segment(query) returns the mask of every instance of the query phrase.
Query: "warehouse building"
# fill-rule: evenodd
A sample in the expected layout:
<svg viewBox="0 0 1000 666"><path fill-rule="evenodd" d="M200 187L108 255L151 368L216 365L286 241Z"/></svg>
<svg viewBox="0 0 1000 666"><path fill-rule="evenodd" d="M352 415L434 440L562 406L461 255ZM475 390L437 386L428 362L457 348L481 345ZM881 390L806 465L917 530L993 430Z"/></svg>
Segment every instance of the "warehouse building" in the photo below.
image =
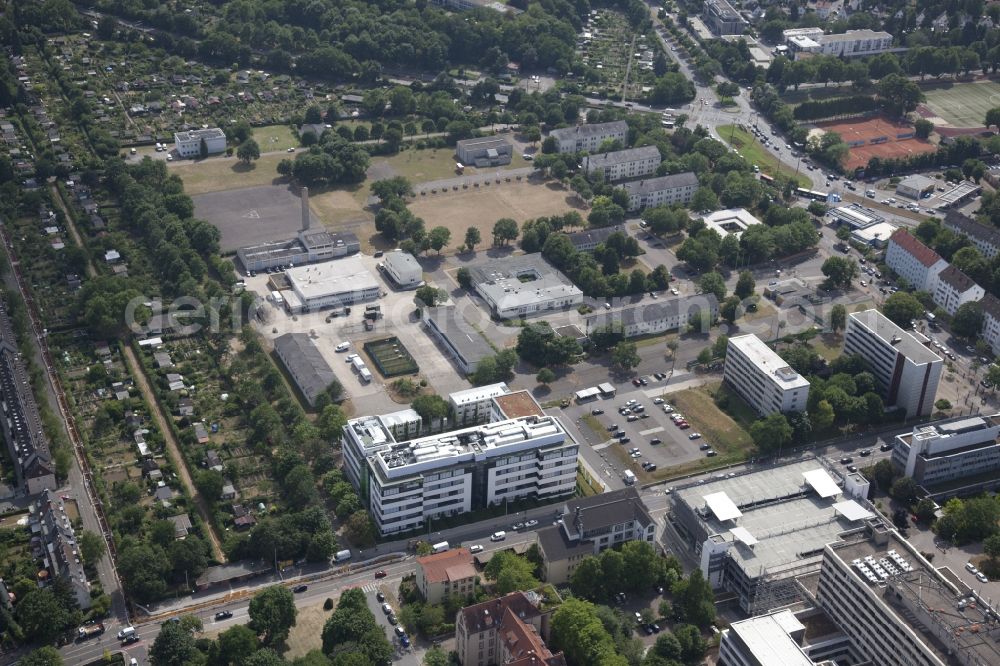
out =
<svg viewBox="0 0 1000 666"><path fill-rule="evenodd" d="M626 183L622 186L629 198L628 211L636 211L646 208L663 205L684 204L689 203L699 186L697 177L692 171Z"/></svg>
<svg viewBox="0 0 1000 666"><path fill-rule="evenodd" d="M724 369L724 379L751 407L764 416L777 412L800 412L806 409L810 384L808 380L797 373L782 358L755 335L750 334L729 338Z"/></svg>
<svg viewBox="0 0 1000 666"><path fill-rule="evenodd" d="M467 375L475 372L480 361L495 354L493 349L482 335L453 307L427 308L422 319L425 329L431 337L437 341L462 374Z"/></svg>
<svg viewBox="0 0 1000 666"><path fill-rule="evenodd" d="M175 149L179 157L186 158L197 158L201 156L202 143L204 142L207 155L223 153L226 149L226 134L219 128L208 128L174 133Z"/></svg>
<svg viewBox="0 0 1000 666"><path fill-rule="evenodd" d="M826 467L822 459L810 458L731 476L675 487L668 497L668 525L677 533L677 542L697 561L704 576L713 588L735 594L741 610L749 614L758 614L802 600L802 595L794 581L797 577L818 571L822 560L822 545L836 541L873 514L865 498L869 484L860 474L849 474L843 478Z"/></svg>
<svg viewBox="0 0 1000 666"><path fill-rule="evenodd" d="M481 168L511 164L513 150L512 145L504 138L497 136L466 139L458 141L456 145L456 155L460 163L467 166L473 166Z"/></svg>
<svg viewBox="0 0 1000 666"><path fill-rule="evenodd" d="M481 263L470 268L473 283L477 292L486 302L493 316L502 319L532 316L554 310L566 309L583 303L583 292L545 260L539 252L527 255L513 256Z"/></svg>
<svg viewBox="0 0 1000 666"><path fill-rule="evenodd" d="M880 215L875 211L855 203L847 205L833 208L828 211L828 214L832 219L840 224L846 224L853 230L865 228L880 223L885 222L885 218Z"/></svg>
<svg viewBox="0 0 1000 666"><path fill-rule="evenodd" d="M606 123L588 124L553 130L549 134L556 140L558 154L585 152L596 153L605 140L619 141L623 145L627 144L628 127L625 121L615 121Z"/></svg>
<svg viewBox="0 0 1000 666"><path fill-rule="evenodd" d="M660 164L661 160L659 149L655 146L642 147L585 156L582 163L584 171L591 177L599 176L605 182L610 182L646 176L655 173Z"/></svg>
<svg viewBox="0 0 1000 666"><path fill-rule="evenodd" d="M395 250L384 255L384 260L379 266L392 280L398 286L405 289L418 287L424 284L422 277L422 268L413 255L401 250Z"/></svg>
<svg viewBox="0 0 1000 666"><path fill-rule="evenodd" d="M596 331L605 329L609 326L620 327L624 336L628 338L646 335L653 335L682 328L692 321L698 321L706 318L714 322L718 315L718 301L714 294L699 294L693 296L674 298L665 301L643 304L614 311L601 312L585 317L585 327L588 335Z"/></svg>
<svg viewBox="0 0 1000 666"><path fill-rule="evenodd" d="M358 257L346 257L338 260L292 268L285 272L291 290L283 293L286 306L291 313L317 311L327 308L345 306L375 300L379 297L381 290L380 285Z"/></svg>
<svg viewBox="0 0 1000 666"><path fill-rule="evenodd" d="M902 196L917 200L922 198L927 194L933 192L936 184L934 179L918 174L914 174L903 179L897 184L896 193Z"/></svg>
<svg viewBox="0 0 1000 666"><path fill-rule="evenodd" d="M315 407L316 401L336 380L334 372L312 339L305 333L285 333L274 340L275 352L297 387L311 407Z"/></svg>
<svg viewBox="0 0 1000 666"><path fill-rule="evenodd" d="M859 354L868 362L886 405L905 410L907 418L926 416L931 413L943 365L940 357L886 317L875 308L858 313L852 313L848 316L844 344L844 354Z"/></svg>

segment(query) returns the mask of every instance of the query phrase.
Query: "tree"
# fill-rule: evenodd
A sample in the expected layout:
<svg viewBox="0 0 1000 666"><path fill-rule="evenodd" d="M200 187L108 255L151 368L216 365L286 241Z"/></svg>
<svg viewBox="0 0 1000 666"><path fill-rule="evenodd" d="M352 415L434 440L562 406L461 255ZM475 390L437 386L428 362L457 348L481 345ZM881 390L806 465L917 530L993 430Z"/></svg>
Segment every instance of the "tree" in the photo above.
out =
<svg viewBox="0 0 1000 666"><path fill-rule="evenodd" d="M637 345L632 342L622 341L617 344L612 351L611 356L612 365L624 372L626 372L638 366L641 360L637 350Z"/></svg>
<svg viewBox="0 0 1000 666"><path fill-rule="evenodd" d="M40 589L36 588L31 590L22 597L15 608L15 616L26 640L35 643L51 643L71 620L69 613L51 588Z"/></svg>
<svg viewBox="0 0 1000 666"><path fill-rule="evenodd" d="M919 103L924 101L925 97L917 84L898 74L893 73L884 77L876 84L875 89L879 104L890 113L899 116L914 110Z"/></svg>
<svg viewBox="0 0 1000 666"><path fill-rule="evenodd" d="M983 542L983 552L989 557L995 560L1000 558L1000 534L996 534L986 538Z"/></svg>
<svg viewBox="0 0 1000 666"><path fill-rule="evenodd" d="M469 252L473 252L477 244L481 242L481 234L477 226L470 226L465 233L464 244Z"/></svg>
<svg viewBox="0 0 1000 666"><path fill-rule="evenodd" d="M440 396L435 394L428 394L419 396L412 401L411 406L421 417L425 423L430 424L437 420L447 416L450 410L449 403Z"/></svg>
<svg viewBox="0 0 1000 666"><path fill-rule="evenodd" d="M526 559L509 551L501 551L492 557L484 570L484 574L487 579L495 581L497 591L501 594L506 594L513 591L533 589L539 585L539 581L534 577L534 565Z"/></svg>
<svg viewBox="0 0 1000 666"><path fill-rule="evenodd" d="M681 645L677 638L669 631L658 636L653 648L653 652L657 655L668 660L678 660L681 656Z"/></svg>
<svg viewBox="0 0 1000 666"><path fill-rule="evenodd" d="M254 653L244 662L245 666L282 666L287 663L279 654L272 649L268 648L258 650Z"/></svg>
<svg viewBox="0 0 1000 666"><path fill-rule="evenodd" d="M360 546L369 546L374 544L375 539L376 529L373 521L367 511L363 510L358 510L350 515L345 525L345 536L354 543Z"/></svg>
<svg viewBox="0 0 1000 666"><path fill-rule="evenodd" d="M247 164L260 158L260 149L258 143L252 137L239 145L236 153L239 160Z"/></svg>
<svg viewBox="0 0 1000 666"><path fill-rule="evenodd" d="M575 596L588 600L599 601L607 597L607 589L604 583L601 561L598 556L585 556L573 572L570 579L570 586Z"/></svg>
<svg viewBox="0 0 1000 666"><path fill-rule="evenodd" d="M603 666L627 666L629 663L625 657L617 654L613 638L598 618L595 606L588 602L572 598L565 601L553 614L551 628L551 641L554 647L564 652L568 663L577 664L599 664Z"/></svg>
<svg viewBox="0 0 1000 666"><path fill-rule="evenodd" d="M910 477L903 477L898 479L893 483L889 493L891 497L908 506L912 505L917 500L918 487L915 481Z"/></svg>
<svg viewBox="0 0 1000 666"><path fill-rule="evenodd" d="M252 654L257 651L259 646L257 637L251 629L245 625L236 625L218 635L217 641L219 662L227 666L240 666Z"/></svg>
<svg viewBox="0 0 1000 666"><path fill-rule="evenodd" d="M734 291L734 294L741 299L746 299L753 295L755 290L755 281L753 275L750 271L742 271L739 275Z"/></svg>
<svg viewBox="0 0 1000 666"><path fill-rule="evenodd" d="M470 290L473 288L473 284L471 272L467 267L460 267L456 273L456 279L460 286L466 290Z"/></svg>
<svg viewBox="0 0 1000 666"><path fill-rule="evenodd" d="M941 398L934 403L935 408L941 411L947 411L952 409L952 404L947 399Z"/></svg>
<svg viewBox="0 0 1000 666"><path fill-rule="evenodd" d="M674 611L681 619L701 627L706 627L714 621L715 615L714 594L709 583L704 577L700 569L695 569L688 578L679 580L673 585L672 592L674 599Z"/></svg>
<svg viewBox="0 0 1000 666"><path fill-rule="evenodd" d="M844 305L840 304L835 304L831 310L830 321L830 328L836 333L838 333L846 328L846 309Z"/></svg>
<svg viewBox="0 0 1000 666"><path fill-rule="evenodd" d="M100 536L93 532L84 530L80 538L80 548L84 562L95 566L105 554L105 545Z"/></svg>
<svg viewBox="0 0 1000 666"><path fill-rule="evenodd" d="M150 663L154 666L187 666L192 663L197 663L198 651L192 634L178 623L166 622L161 628L149 651Z"/></svg>
<svg viewBox="0 0 1000 666"><path fill-rule="evenodd" d="M674 635L677 639L681 647L681 659L684 663L693 664L700 663L707 649L707 644L698 628L689 624L674 626Z"/></svg>
<svg viewBox="0 0 1000 666"><path fill-rule="evenodd" d="M725 300L720 307L719 312L723 319L730 324L733 324L739 316L741 310L742 302L738 296L734 295Z"/></svg>
<svg viewBox="0 0 1000 666"><path fill-rule="evenodd" d="M982 306L980 302L970 301L959 306L951 322L951 330L953 334L969 339L975 339L980 335L982 328L984 318Z"/></svg>
<svg viewBox="0 0 1000 666"><path fill-rule="evenodd" d="M541 384L547 385L556 380L555 372L548 368L542 368L536 376L536 381Z"/></svg>
<svg viewBox="0 0 1000 666"><path fill-rule="evenodd" d="M910 328L910 322L920 316L924 309L924 307L918 299L910 293L899 291L890 295L883 304L883 314L897 325L904 328Z"/></svg>
<svg viewBox="0 0 1000 666"><path fill-rule="evenodd" d="M289 630L296 624L296 609L292 592L283 586L275 585L258 592L249 603L248 613L250 620L249 627L262 637L262 645L273 645L282 642L288 635Z"/></svg>
<svg viewBox="0 0 1000 666"><path fill-rule="evenodd" d="M450 230L443 226L439 226L431 229L428 235L430 242L430 246L439 254L442 249L449 244L451 234Z"/></svg>
<svg viewBox="0 0 1000 666"><path fill-rule="evenodd" d="M827 278L827 282L828 288L846 288L850 286L851 282L856 276L858 272L858 268L855 261L847 258L834 256L825 260L821 267L821 271Z"/></svg>
<svg viewBox="0 0 1000 666"><path fill-rule="evenodd" d="M714 294L717 299L720 303L725 299L726 289L725 281L719 273L715 272L709 272L701 276L698 282L698 288L701 293L709 293Z"/></svg>
<svg viewBox="0 0 1000 666"><path fill-rule="evenodd" d="M203 136L200 141L199 148L199 158L203 159L207 158L208 154L208 149L206 141Z"/></svg>
<svg viewBox="0 0 1000 666"><path fill-rule="evenodd" d="M511 241L515 240L519 234L517 222L510 218L500 218L495 224L493 228L493 233L494 245L505 246Z"/></svg>
<svg viewBox="0 0 1000 666"><path fill-rule="evenodd" d="M932 499L925 497L918 501L914 509L914 513L918 520L923 523L928 524L933 521L937 509L937 505Z"/></svg>
<svg viewBox="0 0 1000 666"><path fill-rule="evenodd" d="M750 435L759 450L764 453L780 450L783 446L791 442L793 430L786 417L780 413L774 413L761 420L755 421L750 428Z"/></svg>
<svg viewBox="0 0 1000 666"><path fill-rule="evenodd" d="M20 658L17 663L21 666L63 666L64 662L60 654L57 649L51 646L45 646L35 650Z"/></svg>
<svg viewBox="0 0 1000 666"><path fill-rule="evenodd" d="M888 491L896 478L897 474L896 470L891 461L886 459L878 462L874 465L872 474L874 482L884 491Z"/></svg>
<svg viewBox="0 0 1000 666"><path fill-rule="evenodd" d="M927 139L935 127L933 123L927 119L919 118L914 123L914 131L917 138Z"/></svg>
<svg viewBox="0 0 1000 666"><path fill-rule="evenodd" d="M987 127L994 126L1000 127L1000 107L995 107L988 110L985 116L985 123Z"/></svg>
<svg viewBox="0 0 1000 666"><path fill-rule="evenodd" d="M441 294L437 288L430 285L426 285L417 289L414 296L428 307L434 307L441 298Z"/></svg>

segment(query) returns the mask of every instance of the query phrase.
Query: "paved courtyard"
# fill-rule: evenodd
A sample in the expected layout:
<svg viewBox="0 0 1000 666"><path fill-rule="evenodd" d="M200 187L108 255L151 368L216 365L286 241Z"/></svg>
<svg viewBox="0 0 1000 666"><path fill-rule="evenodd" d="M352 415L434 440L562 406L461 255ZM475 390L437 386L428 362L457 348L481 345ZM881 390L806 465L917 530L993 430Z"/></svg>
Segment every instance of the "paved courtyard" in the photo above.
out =
<svg viewBox="0 0 1000 666"><path fill-rule="evenodd" d="M301 208L299 194L288 185L272 185L208 193L192 197L195 205L195 217L206 220L218 228L221 234L220 245L223 252L231 252L243 246L291 238L301 227Z"/></svg>

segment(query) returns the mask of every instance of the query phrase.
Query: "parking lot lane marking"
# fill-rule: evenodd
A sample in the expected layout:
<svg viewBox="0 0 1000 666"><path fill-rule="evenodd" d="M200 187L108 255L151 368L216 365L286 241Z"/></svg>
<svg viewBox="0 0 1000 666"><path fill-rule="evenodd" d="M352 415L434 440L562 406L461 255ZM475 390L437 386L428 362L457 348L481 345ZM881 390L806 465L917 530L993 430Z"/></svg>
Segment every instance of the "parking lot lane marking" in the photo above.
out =
<svg viewBox="0 0 1000 666"><path fill-rule="evenodd" d="M638 434L641 436L645 436L653 434L664 431L666 429L662 426L658 426L653 428L641 431Z"/></svg>

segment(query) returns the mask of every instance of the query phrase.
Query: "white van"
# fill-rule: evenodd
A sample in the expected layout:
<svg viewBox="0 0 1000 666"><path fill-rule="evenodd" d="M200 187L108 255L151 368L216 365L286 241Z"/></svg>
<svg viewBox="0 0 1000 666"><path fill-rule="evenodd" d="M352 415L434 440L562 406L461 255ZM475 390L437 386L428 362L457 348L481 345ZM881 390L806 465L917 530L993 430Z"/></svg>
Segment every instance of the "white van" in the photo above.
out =
<svg viewBox="0 0 1000 666"><path fill-rule="evenodd" d="M497 542L505 540L506 534L504 531L499 531L492 534L490 538L492 542Z"/></svg>
<svg viewBox="0 0 1000 666"><path fill-rule="evenodd" d="M134 627L130 625L120 630L117 635L118 640L123 640L130 637L135 635L136 631Z"/></svg>
<svg viewBox="0 0 1000 666"><path fill-rule="evenodd" d="M350 346L350 343L345 341L340 343L336 345L335 350L337 352L343 352L348 350Z"/></svg>
<svg viewBox="0 0 1000 666"><path fill-rule="evenodd" d="M450 549L449 543L447 541L443 541L433 545L432 548L434 554L435 554L447 551Z"/></svg>
<svg viewBox="0 0 1000 666"><path fill-rule="evenodd" d="M346 549L340 551L335 554L334 559L335 562L342 562L351 559L351 551Z"/></svg>

